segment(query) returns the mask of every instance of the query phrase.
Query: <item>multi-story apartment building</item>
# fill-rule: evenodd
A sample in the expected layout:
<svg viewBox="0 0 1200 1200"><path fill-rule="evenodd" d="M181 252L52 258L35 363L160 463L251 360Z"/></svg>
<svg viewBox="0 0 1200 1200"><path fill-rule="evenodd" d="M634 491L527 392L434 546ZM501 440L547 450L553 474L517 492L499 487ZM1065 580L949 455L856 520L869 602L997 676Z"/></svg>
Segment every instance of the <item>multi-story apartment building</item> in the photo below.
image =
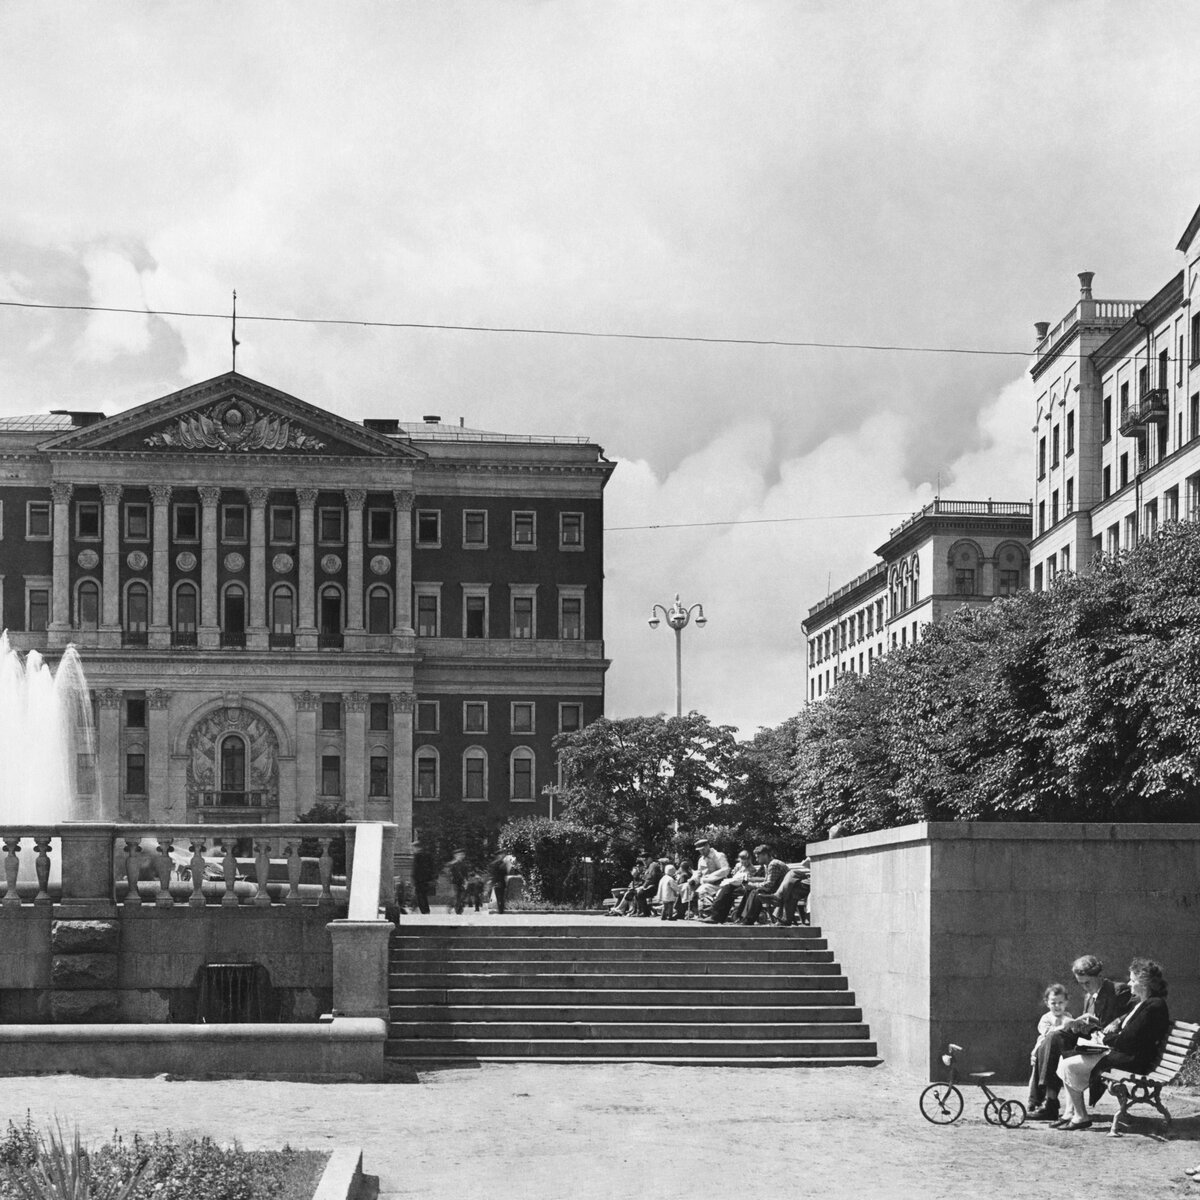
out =
<svg viewBox="0 0 1200 1200"><path fill-rule="evenodd" d="M807 641L806 700L812 702L826 695L844 673L868 674L876 663L891 650L918 642L922 627L964 607L986 605L999 596L1011 595L1029 586L1029 544L1031 533L1031 511L1029 502L961 501L937 499L904 521L875 552L880 562L812 607L802 625Z"/></svg>
<svg viewBox="0 0 1200 1200"><path fill-rule="evenodd" d="M97 738L90 815L112 819L190 822L290 821L320 801L344 803L350 818L395 820L402 840L451 812L493 828L515 814L546 813L556 772L551 739L603 715L605 668L603 638L603 489L614 465L586 438L492 435L439 421L348 420L231 372L113 416L66 412L0 421L0 620L17 650L38 650L52 660L71 642L79 649L94 700Z"/></svg>
<svg viewBox="0 0 1200 1200"><path fill-rule="evenodd" d="M1177 247L1183 257L1183 269L1146 302L1092 299L1092 272L1081 273L1081 298L1053 330L1040 322L1033 377L1037 383L1035 533L1031 554L1034 589L1047 588L1059 571L1086 568L1094 554L1127 548L1166 520L1200 518L1200 314L1191 308L1200 275L1200 210L1196 211Z"/></svg>

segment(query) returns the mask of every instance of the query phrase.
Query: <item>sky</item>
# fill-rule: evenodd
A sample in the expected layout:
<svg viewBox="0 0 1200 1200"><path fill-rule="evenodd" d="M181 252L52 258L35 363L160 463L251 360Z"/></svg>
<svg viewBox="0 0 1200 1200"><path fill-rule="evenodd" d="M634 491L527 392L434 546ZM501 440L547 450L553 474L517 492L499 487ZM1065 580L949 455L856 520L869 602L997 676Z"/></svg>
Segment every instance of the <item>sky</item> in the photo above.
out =
<svg viewBox="0 0 1200 1200"><path fill-rule="evenodd" d="M1180 268L1174 246L1200 200L1198 75L1200 28L1190 3L908 3L590 0L91 1L0 1L0 301L225 313L235 287L244 314L635 334L639 339L240 322L239 371L349 418L435 414L498 432L587 435L617 464L607 489L605 623L610 717L674 710L674 635L646 624L652 604L702 603L708 624L683 632L683 703L749 736L798 712L804 697L803 619L813 603L870 566L892 527L933 497L1028 499L1032 491L1034 405L1028 372L1035 320L1057 321L1078 298L1078 271L1094 270L1097 297L1146 300ZM75 408L118 412L229 369L229 327L225 321L0 307L0 417Z"/></svg>

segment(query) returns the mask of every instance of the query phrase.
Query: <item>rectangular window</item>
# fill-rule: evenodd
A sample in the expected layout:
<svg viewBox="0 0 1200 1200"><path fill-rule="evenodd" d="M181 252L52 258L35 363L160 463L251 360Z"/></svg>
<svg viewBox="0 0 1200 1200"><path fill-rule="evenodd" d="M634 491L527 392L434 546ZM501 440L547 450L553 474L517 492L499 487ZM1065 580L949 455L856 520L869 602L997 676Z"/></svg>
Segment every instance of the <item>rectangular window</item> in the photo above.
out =
<svg viewBox="0 0 1200 1200"><path fill-rule="evenodd" d="M99 503L89 502L81 502L76 504L76 538L83 540L93 540L101 537L101 509Z"/></svg>
<svg viewBox="0 0 1200 1200"><path fill-rule="evenodd" d="M390 594L384 587L375 587L368 593L367 604L367 632L373 635L387 635L391 629L391 599Z"/></svg>
<svg viewBox="0 0 1200 1200"><path fill-rule="evenodd" d="M560 638L564 640L581 640L583 635L583 598L578 596L561 596L560 601Z"/></svg>
<svg viewBox="0 0 1200 1200"><path fill-rule="evenodd" d="M1014 596L1020 591L1020 569L1000 569L999 574L999 594L1003 596Z"/></svg>
<svg viewBox="0 0 1200 1200"><path fill-rule="evenodd" d="M1129 484L1129 456L1127 452L1121 454L1119 462L1120 472L1119 476L1120 480L1119 486L1123 488Z"/></svg>
<svg viewBox="0 0 1200 1200"><path fill-rule="evenodd" d="M1120 548L1120 541L1119 524L1115 523L1107 529L1108 547L1108 554L1116 554Z"/></svg>
<svg viewBox="0 0 1200 1200"><path fill-rule="evenodd" d="M324 507L319 509L318 516L318 540L324 544L339 544L344 541L343 530L343 510L339 508L330 508Z"/></svg>
<svg viewBox="0 0 1200 1200"><path fill-rule="evenodd" d="M466 510L463 514L463 546L471 548L485 548L487 544L487 512L480 510Z"/></svg>
<svg viewBox="0 0 1200 1200"><path fill-rule="evenodd" d="M1103 423L1103 441L1107 442L1112 439L1112 397L1109 396L1104 398Z"/></svg>
<svg viewBox="0 0 1200 1200"><path fill-rule="evenodd" d="M1046 506L1044 501L1040 501L1038 507L1038 535L1045 533L1046 527Z"/></svg>
<svg viewBox="0 0 1200 1200"><path fill-rule="evenodd" d="M416 599L417 637L430 638L439 637L439 596L435 593L418 593Z"/></svg>
<svg viewBox="0 0 1200 1200"><path fill-rule="evenodd" d="M125 509L125 539L133 541L144 541L149 540L150 532L150 521L149 506L144 504L126 504Z"/></svg>
<svg viewBox="0 0 1200 1200"><path fill-rule="evenodd" d="M246 509L244 505L222 505L222 528L221 537L224 542L243 542L247 539Z"/></svg>
<svg viewBox="0 0 1200 1200"><path fill-rule="evenodd" d="M52 533L51 520L51 506L49 502L35 501L29 501L27 505L26 539L49 539Z"/></svg>
<svg viewBox="0 0 1200 1200"><path fill-rule="evenodd" d="M194 504L174 504L173 512L174 541L193 542L198 540L199 528L198 507Z"/></svg>
<svg viewBox="0 0 1200 1200"><path fill-rule="evenodd" d="M975 572L973 568L955 568L955 595L966 596L975 595Z"/></svg>
<svg viewBox="0 0 1200 1200"><path fill-rule="evenodd" d="M576 550L583 548L583 512L562 512L560 516L560 548Z"/></svg>
<svg viewBox="0 0 1200 1200"><path fill-rule="evenodd" d="M341 796L341 755L332 754L321 756L321 796Z"/></svg>
<svg viewBox="0 0 1200 1200"><path fill-rule="evenodd" d="M1170 522L1179 521L1179 490L1177 486L1167 490L1164 494L1164 510L1163 515L1164 521Z"/></svg>
<svg viewBox="0 0 1200 1200"><path fill-rule="evenodd" d="M1051 467L1058 466L1060 459L1060 427L1056 424L1052 430L1052 440Z"/></svg>
<svg viewBox="0 0 1200 1200"><path fill-rule="evenodd" d="M1102 494L1103 498L1108 498L1111 494L1111 467L1105 466L1102 473Z"/></svg>
<svg viewBox="0 0 1200 1200"><path fill-rule="evenodd" d="M1164 349L1160 351L1158 363L1159 368L1158 375L1158 388L1165 390L1169 387L1169 349Z"/></svg>
<svg viewBox="0 0 1200 1200"><path fill-rule="evenodd" d="M1191 321L1191 348L1190 365L1193 366L1200 362L1200 313L1192 314Z"/></svg>
<svg viewBox="0 0 1200 1200"><path fill-rule="evenodd" d="M46 632L48 626L49 616L50 593L48 589L34 588L27 592L28 612L27 631L32 632Z"/></svg>
<svg viewBox="0 0 1200 1200"><path fill-rule="evenodd" d="M418 754L416 769L416 798L431 799L438 797L438 761L435 755L428 753Z"/></svg>
<svg viewBox="0 0 1200 1200"><path fill-rule="evenodd" d="M416 545L426 547L437 547L441 545L440 524L440 510L418 510L416 514Z"/></svg>
<svg viewBox="0 0 1200 1200"><path fill-rule="evenodd" d="M146 701L145 696L129 695L126 699L126 727L131 728L146 728Z"/></svg>
<svg viewBox="0 0 1200 1200"><path fill-rule="evenodd" d="M517 734L534 733L534 704L530 702L512 702L511 707L511 732Z"/></svg>
<svg viewBox="0 0 1200 1200"><path fill-rule="evenodd" d="M1120 418L1122 421L1127 417L1129 406L1129 385L1127 381L1120 385L1119 392L1119 408Z"/></svg>
<svg viewBox="0 0 1200 1200"><path fill-rule="evenodd" d="M485 596L475 595L467 595L464 599L464 637L483 639L486 635L486 625L487 601Z"/></svg>
<svg viewBox="0 0 1200 1200"><path fill-rule="evenodd" d="M1066 482L1065 507L1066 515L1071 515L1074 510L1074 480L1069 478Z"/></svg>
<svg viewBox="0 0 1200 1200"><path fill-rule="evenodd" d="M390 795L389 780L389 761L387 755L371 755L369 761L369 797L386 797Z"/></svg>
<svg viewBox="0 0 1200 1200"><path fill-rule="evenodd" d="M1075 414L1072 412L1067 414L1066 423L1066 455L1069 456L1074 453L1075 447Z"/></svg>
<svg viewBox="0 0 1200 1200"><path fill-rule="evenodd" d="M1145 536L1152 537L1157 532L1158 524L1158 506L1156 501L1151 501L1144 506L1144 528Z"/></svg>
<svg viewBox="0 0 1200 1200"><path fill-rule="evenodd" d="M535 514L531 512L514 512L512 518L512 543L514 548L523 549L531 549L536 547L536 533Z"/></svg>
<svg viewBox="0 0 1200 1200"><path fill-rule="evenodd" d="M463 728L466 733L487 733L487 722L488 710L486 701L466 701L463 705Z"/></svg>
<svg viewBox="0 0 1200 1200"><path fill-rule="evenodd" d="M126 753L126 794L142 796L146 794L146 772L145 753Z"/></svg>
<svg viewBox="0 0 1200 1200"><path fill-rule="evenodd" d="M1187 519L1191 521L1200 520L1200 473L1190 476L1185 480L1187 512Z"/></svg>
<svg viewBox="0 0 1200 1200"><path fill-rule="evenodd" d="M387 732L390 728L390 703L386 700L371 700L369 704L369 730L377 732Z"/></svg>
<svg viewBox="0 0 1200 1200"><path fill-rule="evenodd" d="M1128 548L1132 548L1136 545L1137 537L1137 514L1131 513L1124 518L1123 544Z"/></svg>
<svg viewBox="0 0 1200 1200"><path fill-rule="evenodd" d="M385 508L372 508L367 511L367 521L368 539L371 544L378 545L386 545L391 544L393 537L393 510Z"/></svg>
<svg viewBox="0 0 1200 1200"><path fill-rule="evenodd" d="M1196 393L1190 397L1189 410L1189 440L1192 440L1200 436L1200 393Z"/></svg>
<svg viewBox="0 0 1200 1200"><path fill-rule="evenodd" d="M482 800L486 798L485 787L485 758L477 752L466 756L464 760L464 800Z"/></svg>
<svg viewBox="0 0 1200 1200"><path fill-rule="evenodd" d="M561 703L559 707L559 732L566 733L577 731L582 728L582 705L578 703Z"/></svg>
<svg viewBox="0 0 1200 1200"><path fill-rule="evenodd" d="M1051 526L1057 524L1059 517L1059 493L1057 489L1052 492L1051 499Z"/></svg>
<svg viewBox="0 0 1200 1200"><path fill-rule="evenodd" d="M1043 436L1039 438L1038 449L1038 479L1044 478L1046 471L1046 438Z"/></svg>
<svg viewBox="0 0 1200 1200"><path fill-rule="evenodd" d="M433 701L423 701L417 703L415 716L416 730L423 733L436 733L439 729L439 702Z"/></svg>
<svg viewBox="0 0 1200 1200"><path fill-rule="evenodd" d="M342 726L342 702L338 700L321 700L321 726L322 730L340 730Z"/></svg>
<svg viewBox="0 0 1200 1200"><path fill-rule="evenodd" d="M275 543L290 544L296 541L296 526L295 509L290 506L272 506L270 510L270 542Z"/></svg>
<svg viewBox="0 0 1200 1200"><path fill-rule="evenodd" d="M1034 575L1033 590L1039 592L1043 590L1043 565L1037 564L1034 568Z"/></svg>
<svg viewBox="0 0 1200 1200"><path fill-rule="evenodd" d="M515 639L532 639L534 635L534 600L532 596L517 595L512 598L511 636Z"/></svg>
<svg viewBox="0 0 1200 1200"><path fill-rule="evenodd" d="M1064 547L1061 552L1060 556L1061 560L1061 568L1063 572L1070 572L1070 547Z"/></svg>

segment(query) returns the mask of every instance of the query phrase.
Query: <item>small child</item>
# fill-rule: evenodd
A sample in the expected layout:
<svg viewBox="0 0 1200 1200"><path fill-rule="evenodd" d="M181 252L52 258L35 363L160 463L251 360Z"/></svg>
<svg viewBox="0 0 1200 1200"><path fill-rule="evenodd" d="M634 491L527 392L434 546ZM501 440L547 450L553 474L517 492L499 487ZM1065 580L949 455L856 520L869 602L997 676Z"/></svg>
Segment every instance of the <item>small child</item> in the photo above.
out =
<svg viewBox="0 0 1200 1200"><path fill-rule="evenodd" d="M668 921L677 919L676 906L679 895L679 886L676 880L676 867L668 862L664 867L664 873L659 883L656 899L661 905L661 920Z"/></svg>
<svg viewBox="0 0 1200 1200"><path fill-rule="evenodd" d="M1038 1038L1031 1052L1030 1060L1035 1069L1031 1074L1029 1092L1029 1109L1041 1107L1046 1101L1044 1084L1038 1082L1036 1070L1037 1051L1052 1033L1067 1026L1074 1019L1067 1009L1068 995L1066 987L1060 983L1054 983L1046 988L1042 998L1048 1010L1040 1017L1038 1025Z"/></svg>

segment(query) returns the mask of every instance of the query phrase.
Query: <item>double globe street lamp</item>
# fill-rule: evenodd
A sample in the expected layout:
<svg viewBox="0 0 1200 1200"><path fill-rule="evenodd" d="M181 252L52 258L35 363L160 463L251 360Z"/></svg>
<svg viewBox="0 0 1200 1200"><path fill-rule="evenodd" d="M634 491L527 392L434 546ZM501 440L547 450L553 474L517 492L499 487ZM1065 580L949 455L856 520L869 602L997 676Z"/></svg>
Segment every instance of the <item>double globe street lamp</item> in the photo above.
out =
<svg viewBox="0 0 1200 1200"><path fill-rule="evenodd" d="M670 609L660 604L653 605L649 624L652 629L656 629L660 623L659 612L675 633L676 659L676 704L677 716L682 716L681 681L681 634L695 613L695 623L697 627L704 627L707 622L703 612L702 604L697 603L685 608L681 603L678 592Z"/></svg>

